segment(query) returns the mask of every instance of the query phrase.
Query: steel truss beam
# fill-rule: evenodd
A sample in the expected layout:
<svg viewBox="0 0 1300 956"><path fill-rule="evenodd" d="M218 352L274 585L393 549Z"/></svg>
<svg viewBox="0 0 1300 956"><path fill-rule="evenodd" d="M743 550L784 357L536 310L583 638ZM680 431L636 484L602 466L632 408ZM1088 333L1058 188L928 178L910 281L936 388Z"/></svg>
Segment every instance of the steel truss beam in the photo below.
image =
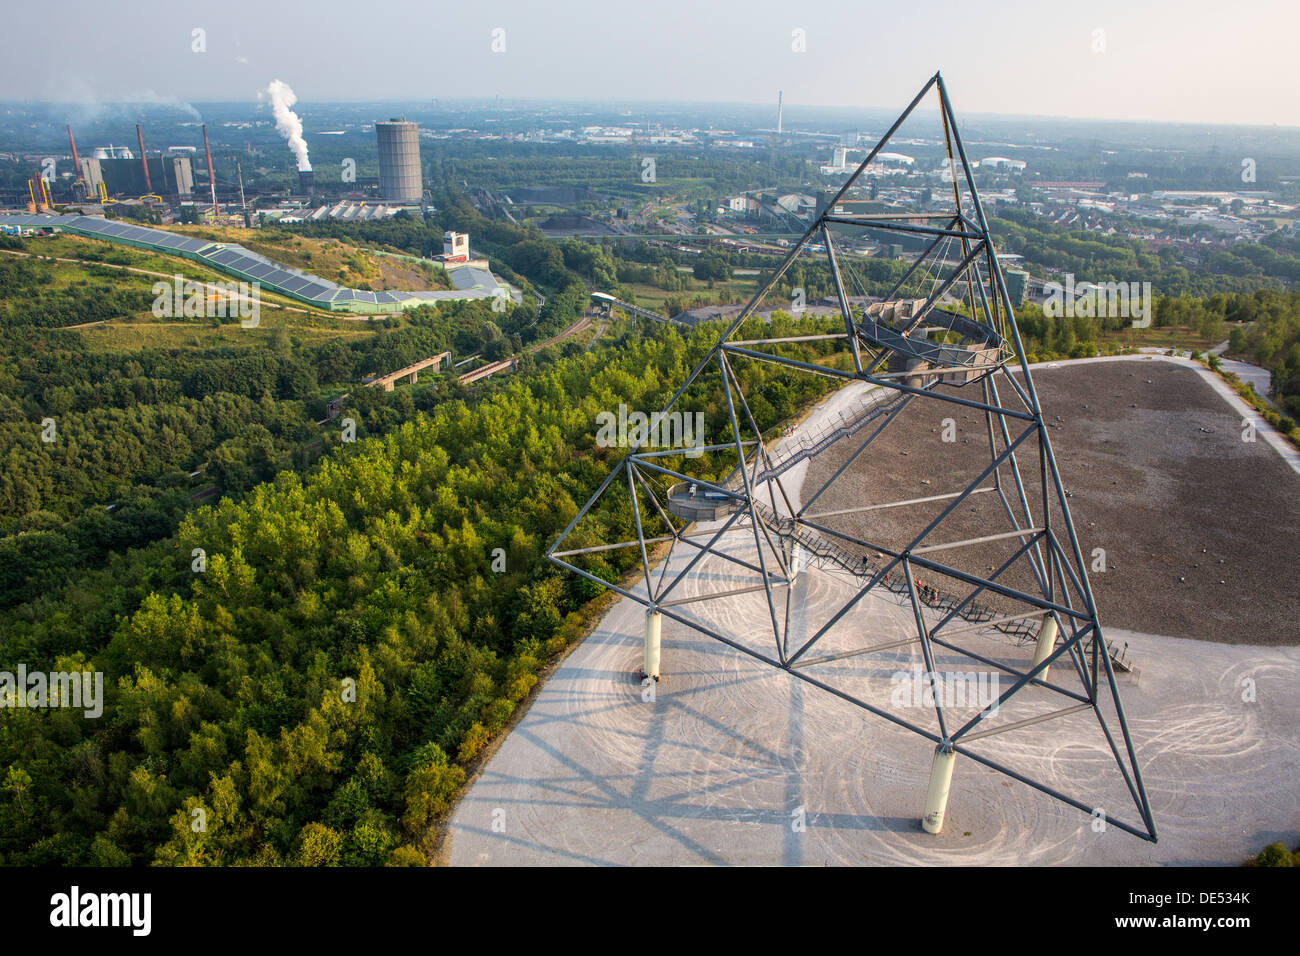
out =
<svg viewBox="0 0 1300 956"><path fill-rule="evenodd" d="M735 464L727 477L702 478L667 460L683 449L653 449L648 434L616 465L547 552L552 562L668 618L928 740L1091 815L1098 806L1033 778L973 746L1092 710L1140 821L1128 824L1105 808L1107 824L1154 843L1157 834L1075 528L999 261L944 81L937 72L922 88L688 375L658 414L665 417L704 376L726 406L725 433L701 448L715 477L719 460ZM765 442L735 362L773 363L786 371L889 390L900 398L871 425L849 456L803 505L793 506L782 479L793 459ZM853 466L871 465L874 442L901 427L917 402L970 409L984 418L988 464L959 491L899 500L867 500L853 507L814 511L817 500ZM935 95L952 178L952 209L911 213L842 214L834 211L925 98ZM736 333L814 241L823 243L843 331L741 338ZM935 731L845 688L835 662L919 645L933 695ZM850 295L845 279L856 282L851 259L840 254L846 235L883 232L903 235L925 245L870 318ZM791 650L790 615L799 569L798 551L854 584L853 596ZM808 654L870 594L904 603L916 632L814 657ZM941 701L936 675L938 653L953 653L1009 676L1011 686L973 716L958 716ZM716 601L761 593L767 605L772 650L760 650L685 611ZM621 493L630 499L636 539L561 550L564 543L607 495ZM914 517L921 529L893 546L829 526L826 519L885 511ZM584 556L633 547L646 586L609 582L579 566ZM977 536L941 534L945 523L973 494L995 494L999 517ZM666 481L703 490L717 506L716 523L693 530L672 499L655 489ZM1042 648L1031 665L1011 646L992 652L989 637L1018 629L1036 641L1049 617L1059 630L1054 645ZM672 596L714 557L748 574L711 593ZM970 547L996 545L1012 552L987 577L938 559ZM771 351L825 346L842 340L853 368L846 370ZM907 311L897 309L902 291L922 279L934 283ZM656 582L649 545L671 545ZM848 426L813 445L810 455L855 433ZM695 552L670 576L668 566L678 545ZM994 722L1022 700L1039 705L1030 713ZM917 572L957 590L952 596L916 581ZM648 535L642 513L667 526L669 534ZM1033 583L1008 583L1018 567ZM976 605L984 595L1012 610ZM1054 710L1040 705L1053 694L1063 700ZM1113 720L1102 712L1107 699L1114 705ZM941 349L927 339L938 329ZM1039 482L1031 499L1029 473ZM998 384L1008 383L1004 402Z"/></svg>

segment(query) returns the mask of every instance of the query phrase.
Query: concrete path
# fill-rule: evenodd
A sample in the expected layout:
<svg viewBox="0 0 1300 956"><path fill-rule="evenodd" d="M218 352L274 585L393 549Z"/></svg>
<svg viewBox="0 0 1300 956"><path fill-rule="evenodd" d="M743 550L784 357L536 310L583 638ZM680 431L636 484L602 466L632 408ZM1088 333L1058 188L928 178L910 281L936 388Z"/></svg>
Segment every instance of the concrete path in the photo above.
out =
<svg viewBox="0 0 1300 956"><path fill-rule="evenodd" d="M1250 383L1258 394L1272 405L1275 409L1279 407L1271 396L1272 384L1272 376L1268 370L1255 365L1230 359L1223 359L1223 368L1236 374L1244 381ZM1230 347L1229 341L1225 340L1209 350L1210 353L1222 357Z"/></svg>

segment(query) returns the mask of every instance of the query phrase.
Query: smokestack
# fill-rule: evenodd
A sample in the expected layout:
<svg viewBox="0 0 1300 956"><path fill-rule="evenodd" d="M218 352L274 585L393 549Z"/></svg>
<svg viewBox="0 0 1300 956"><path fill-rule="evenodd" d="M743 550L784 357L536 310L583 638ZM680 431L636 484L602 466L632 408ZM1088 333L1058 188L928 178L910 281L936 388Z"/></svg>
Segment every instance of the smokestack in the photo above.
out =
<svg viewBox="0 0 1300 956"><path fill-rule="evenodd" d="M215 179L208 137L206 129L206 123L202 127L204 144L210 183L212 203L214 215L219 214L215 189Z"/></svg>
<svg viewBox="0 0 1300 956"><path fill-rule="evenodd" d="M71 151L74 164L75 176L76 179L82 179L82 174L80 164L74 137L70 124L67 128Z"/></svg>
<svg viewBox="0 0 1300 956"><path fill-rule="evenodd" d="M137 133L146 190L146 194L152 194L152 189L143 140L142 133L141 124L137 124Z"/></svg>
<svg viewBox="0 0 1300 956"><path fill-rule="evenodd" d="M301 191L304 195L311 195L314 190L314 172L309 169L305 170L299 170L300 187Z"/></svg>
<svg viewBox="0 0 1300 956"><path fill-rule="evenodd" d="M783 91L779 91L778 96L778 112L777 133L781 134L783 130L782 128L783 120Z"/></svg>

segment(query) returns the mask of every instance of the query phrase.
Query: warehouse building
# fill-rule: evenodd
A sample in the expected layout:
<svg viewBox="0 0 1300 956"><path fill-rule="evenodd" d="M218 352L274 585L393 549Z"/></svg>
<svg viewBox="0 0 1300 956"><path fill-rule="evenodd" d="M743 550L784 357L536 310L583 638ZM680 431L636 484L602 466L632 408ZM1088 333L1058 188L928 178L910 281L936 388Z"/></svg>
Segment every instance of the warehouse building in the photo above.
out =
<svg viewBox="0 0 1300 956"><path fill-rule="evenodd" d="M141 161L137 158L107 158L85 157L80 160L82 177L86 182L90 196L98 195L101 183L109 196L140 196L150 192L162 196L189 197L193 194L194 179L190 156L148 156L149 182L147 186Z"/></svg>

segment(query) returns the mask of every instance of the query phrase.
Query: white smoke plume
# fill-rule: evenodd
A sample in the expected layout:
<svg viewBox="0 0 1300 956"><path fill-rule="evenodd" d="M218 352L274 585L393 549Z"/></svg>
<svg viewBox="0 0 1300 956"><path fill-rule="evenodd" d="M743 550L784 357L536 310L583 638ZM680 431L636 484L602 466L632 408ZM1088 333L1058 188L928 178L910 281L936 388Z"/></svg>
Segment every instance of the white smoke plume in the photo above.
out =
<svg viewBox="0 0 1300 956"><path fill-rule="evenodd" d="M202 116L196 108L186 101L170 96L162 96L150 88L130 90L116 101L102 100L96 90L79 77L61 77L46 85L47 98L53 102L70 104L70 119L79 124L101 121L109 122L128 119L133 123L141 120L141 106L169 108L186 113L195 123L202 123ZM149 110L143 118L148 119L157 111Z"/></svg>
<svg viewBox="0 0 1300 956"><path fill-rule="evenodd" d="M301 119L291 108L297 101L296 95L289 85L276 78L270 83L265 92L270 100L277 130L286 138L289 147L295 156L298 171L306 171L311 169L307 145L303 136L303 125Z"/></svg>
<svg viewBox="0 0 1300 956"><path fill-rule="evenodd" d="M161 96L148 88L134 96L127 97L128 101L138 101L151 104L170 107L184 112L197 122L202 122L202 117L198 110L189 103L185 101L172 96Z"/></svg>

